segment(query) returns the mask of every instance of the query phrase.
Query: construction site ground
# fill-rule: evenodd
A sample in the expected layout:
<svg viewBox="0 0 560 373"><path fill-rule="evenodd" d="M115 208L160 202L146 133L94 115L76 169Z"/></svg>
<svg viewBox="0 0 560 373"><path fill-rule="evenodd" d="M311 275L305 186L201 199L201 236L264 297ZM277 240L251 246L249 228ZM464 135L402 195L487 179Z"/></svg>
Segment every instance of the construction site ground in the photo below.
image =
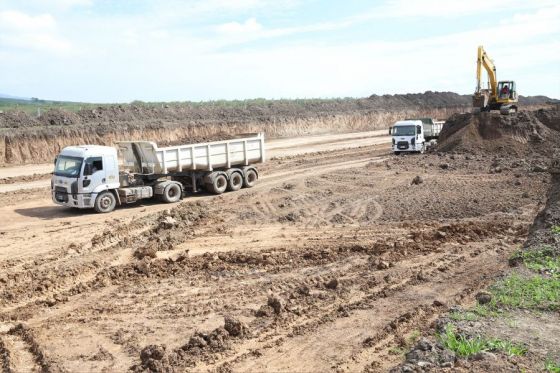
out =
<svg viewBox="0 0 560 373"><path fill-rule="evenodd" d="M218 196L201 193L172 206L150 202L120 208L108 215L55 206L50 199L46 165L5 176L1 187L12 186L0 195L0 363L5 371L121 371L132 369L253 372L270 371L386 371L403 360L394 350L412 333L422 332L451 305L472 304L474 294L489 284L507 267L507 258L520 246L545 199L551 176L532 170L531 160L519 163L514 159L500 158L500 172L496 172L496 158L490 155L436 154L393 156L385 131L272 142L268 146L269 161L259 167L260 179L256 187ZM239 332L230 332L232 319L239 327ZM223 334L224 318L230 321ZM47 183L27 188L28 183Z"/></svg>

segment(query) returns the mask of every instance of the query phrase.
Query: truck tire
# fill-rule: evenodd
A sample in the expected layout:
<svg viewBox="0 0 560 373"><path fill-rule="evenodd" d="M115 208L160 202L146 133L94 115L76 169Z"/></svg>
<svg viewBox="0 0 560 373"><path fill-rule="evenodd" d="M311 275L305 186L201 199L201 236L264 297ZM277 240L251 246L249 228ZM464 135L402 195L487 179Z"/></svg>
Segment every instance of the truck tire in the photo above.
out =
<svg viewBox="0 0 560 373"><path fill-rule="evenodd" d="M243 184L243 176L238 172L233 172L230 176L228 182L227 190L230 191L236 191L242 188Z"/></svg>
<svg viewBox="0 0 560 373"><path fill-rule="evenodd" d="M208 185L209 190L213 193L216 194L222 194L227 189L228 185L228 181L225 175L223 174L218 174L218 175L214 177L212 183Z"/></svg>
<svg viewBox="0 0 560 373"><path fill-rule="evenodd" d="M95 211L99 213L107 213L113 211L116 206L116 199L113 193L109 191L104 191L98 195L95 201L94 206Z"/></svg>
<svg viewBox="0 0 560 373"><path fill-rule="evenodd" d="M250 169L245 172L245 174L243 180L243 187L247 188L251 188L252 187L256 184L258 177L258 176L255 170L251 169Z"/></svg>
<svg viewBox="0 0 560 373"><path fill-rule="evenodd" d="M166 203L174 203L179 201L181 197L182 191L181 187L177 184L176 183L172 183L167 186L164 190L162 195L161 196L162 201Z"/></svg>
<svg viewBox="0 0 560 373"><path fill-rule="evenodd" d="M400 153L399 151L395 151L394 154L395 155L397 156L401 154Z"/></svg>

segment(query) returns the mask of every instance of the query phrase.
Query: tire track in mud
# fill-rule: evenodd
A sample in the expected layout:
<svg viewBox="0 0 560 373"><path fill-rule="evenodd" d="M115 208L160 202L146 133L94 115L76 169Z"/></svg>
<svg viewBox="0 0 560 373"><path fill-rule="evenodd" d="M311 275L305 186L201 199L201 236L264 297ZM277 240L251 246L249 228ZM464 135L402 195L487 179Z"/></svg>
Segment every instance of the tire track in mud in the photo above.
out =
<svg viewBox="0 0 560 373"><path fill-rule="evenodd" d="M310 321L307 320L292 322L283 319L273 320L269 328L266 327L259 332L258 336L269 344L274 345L279 339L274 336L278 332L278 328L291 330L281 334L285 336L288 334L304 334L324 323L330 322L341 311L336 307L340 305L338 301L332 306L332 297L327 295L333 294L326 291L327 297L323 299L320 297L310 304L310 310L304 309L295 312L290 310L289 315L307 315L312 311L314 315ZM392 281L387 285L380 286L380 280L374 282L380 289L371 296L367 295L359 296L357 300L349 303L349 310L372 307L368 302L374 302L379 299L386 298L399 291L411 284L414 285L417 281L418 271L414 270L414 266L405 265L403 270L404 274L403 276L396 276L399 281ZM330 259L332 260L327 259L323 265L326 266L330 263L339 265L335 271L323 269L331 276L341 276L340 283L343 288L348 286L357 287L364 285L364 281L368 280L368 269L360 268L360 264L352 267L345 267L340 265L337 261L338 255ZM448 270L449 266L452 262L463 262L466 256L449 255L441 251L435 251L432 256L425 257L422 262L433 263L439 258L442 264L433 270L434 273L439 274ZM225 293L220 292L212 294L217 298L228 303L225 299L232 297L231 304L241 308L245 306L239 304L239 300L236 295L240 292L252 298L258 295L258 291L263 292L262 286L255 286L255 294L251 293L247 294L246 289L239 289L237 292L224 288ZM295 286L291 286L290 281L283 278L280 282L281 286L274 285L274 280L267 276L266 279L272 281L272 284L266 287L274 291L279 291L286 292L286 289L291 289ZM286 276L301 279L306 277L294 269L293 264L291 269L285 268ZM232 283L247 285L248 283L247 278L242 276ZM322 285L327 278L321 278L320 276L318 280L314 279L315 285L318 283ZM289 294L281 294L287 299L293 299ZM407 280L402 285L400 279L404 276ZM319 257L320 259L322 250L318 250ZM351 274L345 279L344 274ZM363 249L354 248L358 252ZM366 250L369 255L374 253ZM352 248L346 248L352 253ZM382 252L373 251L378 254L382 254ZM348 258L342 255L340 259ZM420 268L427 267L425 263ZM418 253L422 259L422 252ZM334 252L340 251L333 248ZM213 312L219 312L215 308ZM229 312L233 309L228 308ZM226 295L229 291L229 297ZM265 331L270 328L269 332ZM279 268L277 264L275 268Z"/></svg>
<svg viewBox="0 0 560 373"><path fill-rule="evenodd" d="M397 307L393 314L399 316L382 325L376 325L376 329L381 331L364 339L363 344L367 345L366 356L371 355L371 350L379 350L379 346L393 340L401 333L412 325L425 327L435 314L445 309L445 303L432 303L432 300L415 302L403 302L399 305L400 294L404 292L417 292L421 288L430 287L432 283L447 280L446 272L464 263L470 258L477 258L467 253L463 255L434 254L422 259L422 263L413 268L409 266L402 275L390 270L388 275L396 278L385 285L372 288L373 293L365 292L351 301L338 299L333 305L328 305L320 309L313 308L314 317L301 323L290 323L281 326L279 333L277 323L269 338L262 335L258 335L260 348L253 344L249 347L240 347L241 352L233 358L228 359L220 365L244 371L258 371L264 368L268 361L266 357L267 351L272 351L273 356L278 348L284 351L278 358L283 362L295 361L298 351L303 349L309 353L309 349L300 338L308 341L312 350L314 344L321 340L336 341L344 339L343 335L337 336L314 336L322 328L332 329L331 324L354 317L358 320L367 319L362 313L376 312L387 305ZM331 367L324 366L319 369L341 369L346 363L355 362L348 371L355 371L366 365L371 365L371 359L367 359L363 365L358 363L364 352L357 354L351 354L348 358ZM473 287L469 281L462 281L458 291L445 300L460 302L464 297L483 285L483 281ZM296 355L291 356L284 353L291 350L286 346L296 346ZM246 360L256 359L264 365L251 366ZM357 271L351 271L359 278L363 279L367 284L367 276ZM427 272L428 265L439 259L441 263ZM315 365L321 358L306 356L302 359L310 359ZM272 365L279 369L294 369L287 366L278 368L277 361ZM316 351L320 354L326 353L324 349L317 347ZM202 367L213 370L214 364ZM358 340L355 344L359 346L363 342ZM489 273L488 267L482 276ZM305 366L298 365L299 369L305 369ZM347 286L343 279L341 286ZM388 348L381 349L381 352L386 352ZM373 355L380 355L380 350ZM316 364L314 370L320 368ZM477 260L475 266L480 265ZM443 299L444 295L436 299ZM337 354L343 352L338 349ZM353 315L360 312L359 316Z"/></svg>
<svg viewBox="0 0 560 373"><path fill-rule="evenodd" d="M0 358L2 365L3 373L36 372L57 372L62 371L48 359L45 354L42 347L38 344L32 330L21 323L11 327L6 332L0 332Z"/></svg>

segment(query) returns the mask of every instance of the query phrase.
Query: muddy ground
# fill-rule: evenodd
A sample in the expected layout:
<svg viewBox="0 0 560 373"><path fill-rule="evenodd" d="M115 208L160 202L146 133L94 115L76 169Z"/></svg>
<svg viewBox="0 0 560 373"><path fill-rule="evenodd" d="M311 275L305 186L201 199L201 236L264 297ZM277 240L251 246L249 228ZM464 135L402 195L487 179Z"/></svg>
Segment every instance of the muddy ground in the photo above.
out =
<svg viewBox="0 0 560 373"><path fill-rule="evenodd" d="M508 267L508 257L522 245L550 187L550 175L542 170L544 159L541 154L525 154L521 157L456 151L394 157L386 144L276 157L259 168L262 176L257 187L219 196L197 195L174 206L147 204L123 208L107 216L50 206L48 188L6 193L2 198L4 221L0 227L0 366L6 371L218 371L222 372L301 371L386 371L404 361L396 349L404 349L413 335L431 330L432 323L451 307L472 304L475 294L495 281Z"/></svg>

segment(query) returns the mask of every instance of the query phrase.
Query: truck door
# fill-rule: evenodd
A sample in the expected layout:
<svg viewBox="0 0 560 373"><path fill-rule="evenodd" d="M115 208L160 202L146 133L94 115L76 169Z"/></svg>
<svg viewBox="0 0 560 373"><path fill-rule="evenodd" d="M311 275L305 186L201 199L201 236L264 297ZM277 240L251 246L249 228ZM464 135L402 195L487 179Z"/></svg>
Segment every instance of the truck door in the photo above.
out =
<svg viewBox="0 0 560 373"><path fill-rule="evenodd" d="M116 158L112 155L107 155L109 156L104 156L104 162L106 177L106 181L110 188L116 188L120 185L114 185L119 183L119 178L118 167Z"/></svg>
<svg viewBox="0 0 560 373"><path fill-rule="evenodd" d="M423 142L424 140L423 130L423 126L421 125L417 125L416 128L416 140L419 142Z"/></svg>
<svg viewBox="0 0 560 373"><path fill-rule="evenodd" d="M104 169L105 164L102 157L91 157L86 159L84 163L82 182L82 193L92 193L97 187L106 183L106 173Z"/></svg>

